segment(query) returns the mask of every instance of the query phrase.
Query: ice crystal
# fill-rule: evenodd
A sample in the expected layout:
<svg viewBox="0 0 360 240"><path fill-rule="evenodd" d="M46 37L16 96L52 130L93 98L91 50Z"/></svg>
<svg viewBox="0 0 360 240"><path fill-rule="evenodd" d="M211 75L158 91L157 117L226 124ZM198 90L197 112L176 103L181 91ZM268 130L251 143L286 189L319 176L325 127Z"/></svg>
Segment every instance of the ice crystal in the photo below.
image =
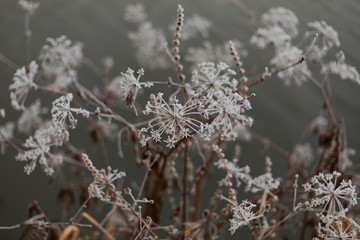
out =
<svg viewBox="0 0 360 240"><path fill-rule="evenodd" d="M34 81L35 74L37 73L38 67L38 66L35 61L32 61L29 65L28 70L24 67L17 69L16 73L14 74L13 81L14 81L9 87L10 92L11 104L15 110L22 110L26 107L24 107L24 103L29 92L31 88L37 89L37 85Z"/></svg>
<svg viewBox="0 0 360 240"><path fill-rule="evenodd" d="M156 97L153 93L150 97L152 99L146 105L144 112L146 115L151 113L155 115L155 118L149 121L148 127L140 130L141 143L143 146L151 139L157 142L160 142L163 134L167 135L168 139L163 142L167 142L167 147L172 148L179 139L180 138L185 138L189 137L194 133L200 133L203 123L194 117L201 115L200 113L196 111L197 105L196 100L190 98L183 106L175 96L168 103L163 99L163 93L158 93ZM150 129L150 136L145 135Z"/></svg>
<svg viewBox="0 0 360 240"><path fill-rule="evenodd" d="M329 212L336 212L337 210L344 211L344 206L342 201L346 201L353 206L357 204L357 196L355 188L352 184L351 180L343 180L338 184L338 179L341 175L339 172L335 171L327 174L320 173L312 178L310 183L303 184L305 191L311 191L315 193L315 198L312 199L311 202L307 203L308 207L311 209L318 206L323 205L323 211L326 210Z"/></svg>

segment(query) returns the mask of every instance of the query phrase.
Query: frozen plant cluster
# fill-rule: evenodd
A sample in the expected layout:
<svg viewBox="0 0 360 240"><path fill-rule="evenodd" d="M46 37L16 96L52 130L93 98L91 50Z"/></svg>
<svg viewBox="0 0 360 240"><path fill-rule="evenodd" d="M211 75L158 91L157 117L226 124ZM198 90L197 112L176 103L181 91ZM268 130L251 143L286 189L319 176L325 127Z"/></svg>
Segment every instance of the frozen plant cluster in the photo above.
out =
<svg viewBox="0 0 360 240"><path fill-rule="evenodd" d="M248 234L253 239L291 239L295 236L305 239L358 239L360 235L358 199L359 175L354 160L356 152L347 138L344 119L337 115L335 94L344 94L338 86L344 80L351 80L348 84L360 84L359 74L355 67L345 62L345 54L340 48L340 37L335 29L322 20L309 22L304 33L299 30L301 21L292 10L274 6L257 19L239 0L227 2L240 8L255 28L248 41L258 49L251 53L244 43L232 37L218 42L212 42L214 22L198 14L187 16L187 9L179 5L174 11L174 21L167 23L165 28L159 28L147 11L147 3L132 3L124 7L123 18L133 29L126 35L132 43L138 65L126 66L115 74L116 58L109 56L104 59L101 67L87 58L82 43L72 41L65 35L45 39L38 57L32 56L30 22L40 4L26 0L19 0L18 4L25 14L25 63L18 66L0 52L0 61L13 75L8 81L9 101L0 105L0 151L21 166L30 179L40 169L58 189L56 201L62 215L52 219L53 213L45 213L36 201L30 204L28 218L13 226L0 226L0 231L23 228L21 238L39 239L218 239L225 235ZM256 92L266 82L280 80L288 87L308 84L319 91L318 114L310 119L299 137L285 148L255 130L252 126L258 120L253 112L262 110L255 101L268 101ZM82 79L82 71L92 71L101 82L97 87L89 87L89 81ZM260 54L254 64L245 57ZM259 171L258 166L262 165L265 153L265 169ZM241 155L242 150L253 152L245 157ZM137 174L132 173L133 166L137 168ZM264 71L259 70L261 65L266 66ZM254 151L260 144L260 151Z"/></svg>

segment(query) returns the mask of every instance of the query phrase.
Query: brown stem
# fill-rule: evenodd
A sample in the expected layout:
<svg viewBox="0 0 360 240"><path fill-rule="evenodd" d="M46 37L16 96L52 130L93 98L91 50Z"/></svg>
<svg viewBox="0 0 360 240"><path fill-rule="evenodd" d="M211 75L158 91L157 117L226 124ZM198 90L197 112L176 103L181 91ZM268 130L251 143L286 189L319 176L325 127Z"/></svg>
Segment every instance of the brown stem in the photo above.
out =
<svg viewBox="0 0 360 240"><path fill-rule="evenodd" d="M195 193L195 197L193 205L194 211L192 211L191 221L194 222L197 220L197 217L199 209L199 205L201 197L201 192L203 183L207 175L213 159L216 155L216 151L212 151L201 167L201 172L196 183ZM218 144L220 146L222 142L223 141L219 141Z"/></svg>
<svg viewBox="0 0 360 240"><path fill-rule="evenodd" d="M185 236L185 232L186 228L185 225L187 217L187 178L188 160L189 162L188 155L188 146L186 145L184 149L184 161L183 180L183 188L182 186L183 192L182 190L183 205L182 224L182 233L183 235L182 237L184 240Z"/></svg>
<svg viewBox="0 0 360 240"><path fill-rule="evenodd" d="M19 66L10 60L0 53L0 61L4 63L5 65L14 70L18 70L16 69L21 68Z"/></svg>

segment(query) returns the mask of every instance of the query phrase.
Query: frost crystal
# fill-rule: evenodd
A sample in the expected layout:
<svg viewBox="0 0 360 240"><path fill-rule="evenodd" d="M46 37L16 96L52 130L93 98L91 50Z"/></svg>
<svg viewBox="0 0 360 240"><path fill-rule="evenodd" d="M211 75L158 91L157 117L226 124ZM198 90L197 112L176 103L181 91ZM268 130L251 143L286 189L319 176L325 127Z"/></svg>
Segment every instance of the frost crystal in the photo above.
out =
<svg viewBox="0 0 360 240"><path fill-rule="evenodd" d="M37 89L38 85L34 83L34 79L35 75L37 72L38 66L35 61L32 61L29 65L28 71L25 67L18 69L14 75L13 80L14 81L9 87L10 92L11 104L15 110L24 110L24 103L29 92L31 88Z"/></svg>
<svg viewBox="0 0 360 240"><path fill-rule="evenodd" d="M351 180L343 180L338 184L337 180L341 175L339 172L335 171L332 173L324 174L320 173L312 178L311 183L307 183L303 185L305 191L311 191L315 192L316 197L312 199L310 203L307 204L310 209L322 205L324 205L323 211L326 210L329 212L333 213L337 211L337 208L340 212L345 210L343 206L342 201L346 201L353 206L357 204L357 195L355 190L355 186L353 186Z"/></svg>
<svg viewBox="0 0 360 240"><path fill-rule="evenodd" d="M283 71L278 72L277 76L284 81L285 84L289 86L293 80L296 86L301 86L303 82L307 81L307 76L311 76L311 72L309 70L305 61L301 63L297 64L300 60L303 56L303 51L297 47L291 46L277 51L276 56L271 60L271 64L273 64L279 69L283 69L287 67L289 68ZM292 64L296 64L295 66L289 67Z"/></svg>
<svg viewBox="0 0 360 240"><path fill-rule="evenodd" d="M79 108L72 108L70 107L70 103L73 99L73 95L70 93L65 96L62 96L54 101L53 100L51 112L52 116L52 120L56 126L60 129L64 128L65 123L67 116L69 119L70 124L69 127L71 128L75 128L77 123L77 118L76 120L72 114L72 112L73 112L77 114L81 114L83 117L88 118L90 113L86 110Z"/></svg>
<svg viewBox="0 0 360 240"><path fill-rule="evenodd" d="M179 138L185 138L190 137L193 133L200 132L203 124L199 120L195 119L195 115L202 115L196 111L197 106L196 101L190 98L184 105L180 104L177 98L175 97L171 99L169 105L163 98L163 94L158 92L157 96L153 95L150 96L151 100L146 105L144 112L146 115L150 113L154 114L155 118L149 121L148 127L140 130L139 135L141 138L141 143L143 146L151 139L157 142L161 142L161 136L165 133L169 138L163 142L167 142L167 147L172 148L174 147ZM145 135L150 130L151 137Z"/></svg>
<svg viewBox="0 0 360 240"><path fill-rule="evenodd" d="M253 220L258 218L261 217L253 213L252 210L256 205L252 203L247 200L244 200L240 205L232 208L233 214L232 220L231 218L230 221L230 229L231 234L234 234L237 229L242 226L247 225Z"/></svg>

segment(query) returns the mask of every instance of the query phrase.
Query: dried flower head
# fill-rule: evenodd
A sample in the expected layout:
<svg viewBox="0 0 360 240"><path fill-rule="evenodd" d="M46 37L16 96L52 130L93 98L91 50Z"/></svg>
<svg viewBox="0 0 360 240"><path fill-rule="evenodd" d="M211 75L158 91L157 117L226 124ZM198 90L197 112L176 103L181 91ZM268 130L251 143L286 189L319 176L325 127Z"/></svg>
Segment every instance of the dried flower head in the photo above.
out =
<svg viewBox="0 0 360 240"><path fill-rule="evenodd" d="M311 73L305 61L302 61L303 57L303 51L298 48L293 46L284 48L278 50L275 56L271 61L271 64L274 64L278 69L282 69L287 68L286 70L280 71L278 72L277 76L284 81L284 82L288 87L293 81L296 86L300 86L307 80L307 76L311 76ZM296 66L288 67L294 64Z"/></svg>
<svg viewBox="0 0 360 240"><path fill-rule="evenodd" d="M353 206L357 204L357 196L355 186L353 186L351 180L343 180L339 183L337 180L341 175L339 172L335 171L327 174L320 173L312 178L310 183L303 184L305 191L311 191L315 193L316 197L307 203L307 208L311 209L318 206L323 205L323 211L331 212L332 213L345 210L343 203L345 201Z"/></svg>
<svg viewBox="0 0 360 240"><path fill-rule="evenodd" d="M322 20L323 21L316 21L308 23L309 27L314 29L314 31L311 31L307 32L308 37L317 33L321 39L322 41L322 48L328 49L333 47L334 45L337 47L341 46L340 45L340 41L339 40L337 31L331 26L329 26L326 22Z"/></svg>
<svg viewBox="0 0 360 240"><path fill-rule="evenodd" d="M176 142L181 138L186 138L195 133L200 133L203 123L194 117L202 115L197 111L196 112L197 104L194 99L190 98L183 106L176 97L171 98L169 105L163 98L163 94L158 92L157 96L153 95L150 96L151 100L146 105L144 112L145 115L152 113L156 117L149 121L148 127L140 130L141 143L143 146L151 139L157 142L161 142L161 137L164 133L169 137L163 142L167 142L167 147L171 148L174 147ZM150 129L150 136L145 135Z"/></svg>
<svg viewBox="0 0 360 240"><path fill-rule="evenodd" d="M127 5L125 10L125 14L124 18L129 22L138 23L144 22L146 20L147 16L145 9L145 6L141 3L134 3L136 4L131 4Z"/></svg>
<svg viewBox="0 0 360 240"><path fill-rule="evenodd" d="M38 2L32 2L25 0L19 0L18 3L21 8L25 11L29 13L31 15L33 15L34 14L36 10L40 5Z"/></svg>
<svg viewBox="0 0 360 240"><path fill-rule="evenodd" d="M247 200L243 200L241 204L232 208L233 216L230 220L230 229L231 234L234 234L237 229L245 225L249 225L251 221L252 221L260 217L261 217L261 215L257 215L251 210L257 206Z"/></svg>
<svg viewBox="0 0 360 240"><path fill-rule="evenodd" d="M13 80L14 81L9 87L10 92L11 104L15 110L25 110L24 103L29 92L31 88L37 89L37 85L34 81L35 74L37 73L38 67L38 66L35 61L32 61L29 65L28 70L24 67L18 69L14 75Z"/></svg>
<svg viewBox="0 0 360 240"><path fill-rule="evenodd" d="M297 17L294 12L288 9L281 7L278 7L274 8L270 8L267 12L263 14L261 18L262 24L268 28L269 27L277 26L283 28L286 33L292 37L294 37L298 34L298 30L297 27L299 23L299 21Z"/></svg>
<svg viewBox="0 0 360 240"><path fill-rule="evenodd" d="M5 125L1 126L0 127L0 153L2 154L5 152L7 144L7 141L13 138L13 134L15 127L15 123L13 122L7 122Z"/></svg>
<svg viewBox="0 0 360 240"><path fill-rule="evenodd" d="M70 123L69 127L71 128L75 128L77 123L77 118L76 120L72 114L72 113L81 114L83 117L88 118L90 113L87 110L79 108L72 108L70 107L70 103L73 99L73 95L70 93L65 96L62 96L57 99L53 101L52 106L51 112L52 116L52 120L57 127L61 129L64 128L65 123L67 116L68 118Z"/></svg>
<svg viewBox="0 0 360 240"><path fill-rule="evenodd" d="M337 60L324 65L321 70L322 73L326 73L328 72L330 73L339 75L341 79L346 80L344 79L349 79L357 83L358 84L360 84L360 76L358 72L354 66L351 66L345 63L345 56L344 54L341 50L337 55Z"/></svg>

